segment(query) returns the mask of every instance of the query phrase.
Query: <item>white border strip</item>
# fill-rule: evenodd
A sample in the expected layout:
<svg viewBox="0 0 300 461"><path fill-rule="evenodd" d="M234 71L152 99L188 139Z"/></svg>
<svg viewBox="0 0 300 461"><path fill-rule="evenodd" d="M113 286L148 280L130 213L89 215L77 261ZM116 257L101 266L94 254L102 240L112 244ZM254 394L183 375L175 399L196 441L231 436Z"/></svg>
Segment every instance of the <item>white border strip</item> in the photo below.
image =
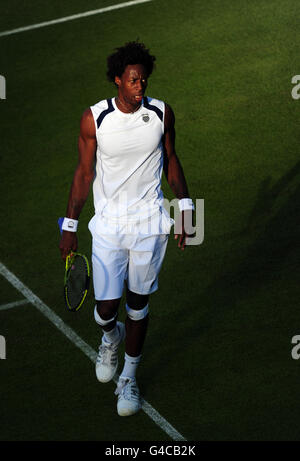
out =
<svg viewBox="0 0 300 461"><path fill-rule="evenodd" d="M23 299L23 300L13 302L2 305L0 305L0 311L10 309L19 306L29 304L29 301L27 299Z"/></svg>
<svg viewBox="0 0 300 461"><path fill-rule="evenodd" d="M6 36L35 29L57 24L86 17L103 13L114 10L132 6L139 4L148 2L153 0L133 0L126 2L117 4L106 7L77 14L40 23L18 28L2 32L0 32L0 37Z"/></svg>
<svg viewBox="0 0 300 461"><path fill-rule="evenodd" d="M13 286L33 305L53 324L79 349L93 362L96 363L97 353L75 333L75 331L65 324L59 316L55 313L11 272L0 262L0 274ZM186 441L186 439L164 418L146 401L142 398L142 408L147 415L172 439L176 441Z"/></svg>

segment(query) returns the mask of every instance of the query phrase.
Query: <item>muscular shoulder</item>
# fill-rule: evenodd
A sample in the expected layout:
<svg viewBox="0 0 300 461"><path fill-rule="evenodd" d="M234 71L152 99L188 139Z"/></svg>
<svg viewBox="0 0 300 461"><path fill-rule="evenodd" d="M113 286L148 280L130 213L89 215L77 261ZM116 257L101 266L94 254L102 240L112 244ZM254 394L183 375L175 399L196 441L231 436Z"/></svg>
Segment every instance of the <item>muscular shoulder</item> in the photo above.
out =
<svg viewBox="0 0 300 461"><path fill-rule="evenodd" d="M175 115L173 110L169 104L165 103L165 131L167 131L173 128L174 128L175 122Z"/></svg>
<svg viewBox="0 0 300 461"><path fill-rule="evenodd" d="M81 118L80 127L80 132L83 137L95 137L95 125L94 118L92 113L91 108L87 108L83 113Z"/></svg>

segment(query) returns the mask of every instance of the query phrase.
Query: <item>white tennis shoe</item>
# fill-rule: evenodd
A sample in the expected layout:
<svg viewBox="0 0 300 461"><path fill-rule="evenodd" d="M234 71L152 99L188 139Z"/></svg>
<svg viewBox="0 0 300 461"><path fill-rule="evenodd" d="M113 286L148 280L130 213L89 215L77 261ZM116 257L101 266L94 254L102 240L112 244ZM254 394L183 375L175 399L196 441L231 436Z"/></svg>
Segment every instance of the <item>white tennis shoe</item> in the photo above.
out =
<svg viewBox="0 0 300 461"><path fill-rule="evenodd" d="M101 345L99 347L99 351L98 356L96 362L96 375L98 380L103 383L109 382L114 376L117 370L118 366L118 348L120 344L125 338L125 325L121 322L117 322L117 327L119 331L119 338L118 342L114 343L107 343L103 336Z"/></svg>
<svg viewBox="0 0 300 461"><path fill-rule="evenodd" d="M119 416L129 416L134 414L139 411L141 407L140 394L135 378L124 378L120 377L117 386L115 393L118 397L117 409Z"/></svg>

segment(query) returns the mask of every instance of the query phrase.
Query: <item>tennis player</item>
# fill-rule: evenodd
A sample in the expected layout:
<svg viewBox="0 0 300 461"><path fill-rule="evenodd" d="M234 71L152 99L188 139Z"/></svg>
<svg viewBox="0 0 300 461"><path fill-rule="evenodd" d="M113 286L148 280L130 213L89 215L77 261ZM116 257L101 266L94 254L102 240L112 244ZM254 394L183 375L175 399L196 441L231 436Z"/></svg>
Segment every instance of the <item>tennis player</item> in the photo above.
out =
<svg viewBox="0 0 300 461"><path fill-rule="evenodd" d="M77 245L76 232L80 213L88 195L91 183L93 187L95 214L88 225L92 236L92 257L94 290L96 302L94 313L95 320L101 327L103 334L96 365L96 376L101 383L109 382L115 375L118 365L118 346L125 339L125 359L116 390L118 396L117 411L120 416L132 415L140 409L140 395L136 380L136 372L140 359L148 325L149 297L158 287L158 275L163 261L170 232L173 222L163 205L163 194L161 188L161 178L163 168L170 187L178 199L183 220L185 210L193 209L182 167L175 152L175 118L171 107L162 101L145 95L148 80L153 70L155 58L141 42L128 42L107 58L107 77L117 88L117 97L101 101L84 111L81 121L79 140L79 160L72 183L60 246L63 260L71 250L76 251ZM126 288L126 315L125 325L117 320L117 314L124 288ZM174 235L180 249L184 250L186 243L186 234L183 225L181 234Z"/></svg>

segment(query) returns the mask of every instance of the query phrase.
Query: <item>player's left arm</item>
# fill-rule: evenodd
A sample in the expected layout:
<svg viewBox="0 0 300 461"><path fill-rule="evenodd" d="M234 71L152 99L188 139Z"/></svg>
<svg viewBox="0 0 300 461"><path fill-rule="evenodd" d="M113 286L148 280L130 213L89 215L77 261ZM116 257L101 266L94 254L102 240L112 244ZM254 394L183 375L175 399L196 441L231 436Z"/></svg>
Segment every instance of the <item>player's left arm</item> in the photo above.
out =
<svg viewBox="0 0 300 461"><path fill-rule="evenodd" d="M163 140L164 150L164 172L169 185L171 188L175 196L180 200L184 198L190 198L187 185L182 166L176 153L175 148L175 116L171 107L166 104L165 111L164 134ZM178 243L178 247L184 250L186 243L186 237L187 235L184 228L184 210L182 213L182 234L175 234L175 240L179 238Z"/></svg>

